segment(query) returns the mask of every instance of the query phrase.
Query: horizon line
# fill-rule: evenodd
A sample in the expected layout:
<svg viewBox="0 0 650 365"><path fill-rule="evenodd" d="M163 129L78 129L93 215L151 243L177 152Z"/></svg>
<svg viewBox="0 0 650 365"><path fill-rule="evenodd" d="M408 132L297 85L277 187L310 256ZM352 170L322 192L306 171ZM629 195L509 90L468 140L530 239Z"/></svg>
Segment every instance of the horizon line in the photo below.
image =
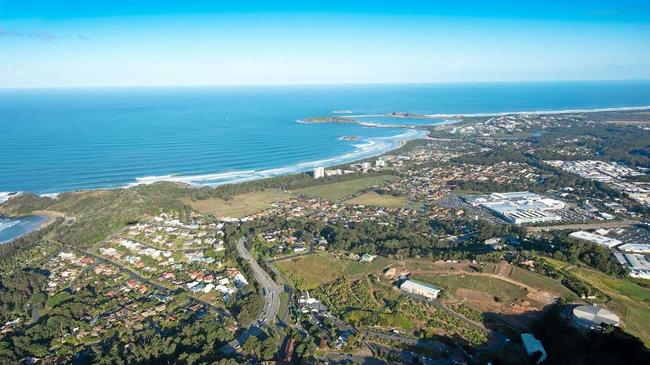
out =
<svg viewBox="0 0 650 365"><path fill-rule="evenodd" d="M537 80L493 80L471 81L425 81L417 82L413 81L395 82L354 82L350 83L342 82L341 83L335 82L330 83L320 82L309 83L309 82L302 83L298 82L294 83L290 82L286 83L235 83L213 84L170 84L148 85L103 85L41 86L0 86L0 90L37 90L60 89L127 89L131 88L135 89L152 88L203 88L236 87L303 86L349 86L414 85L438 85L471 84L496 84L551 83L568 83L572 82L576 83L603 82L649 82L650 78L625 78L621 79L559 79Z"/></svg>

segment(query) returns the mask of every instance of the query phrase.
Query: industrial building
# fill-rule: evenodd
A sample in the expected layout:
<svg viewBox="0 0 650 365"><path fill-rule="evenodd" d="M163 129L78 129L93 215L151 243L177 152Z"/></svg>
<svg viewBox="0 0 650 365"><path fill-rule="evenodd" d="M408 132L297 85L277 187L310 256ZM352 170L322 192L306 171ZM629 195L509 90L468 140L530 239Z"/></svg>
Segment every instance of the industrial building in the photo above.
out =
<svg viewBox="0 0 650 365"><path fill-rule="evenodd" d="M619 250L627 252L640 253L650 254L650 244L625 244L617 248L619 249Z"/></svg>
<svg viewBox="0 0 650 365"><path fill-rule="evenodd" d="M494 193L486 195L474 196L466 196L462 198L471 205L484 207L511 223L518 224L536 223L560 221L561 217L552 211L564 209L566 205L563 201L547 198L531 192L511 192L509 193Z"/></svg>
<svg viewBox="0 0 650 365"><path fill-rule="evenodd" d="M572 311L573 317L573 322L579 327L592 330L601 330L603 324L617 326L620 324L620 318L614 313L604 308L591 305L576 306Z"/></svg>
<svg viewBox="0 0 650 365"><path fill-rule="evenodd" d="M617 260L621 265L627 269L630 276L640 278L646 279L650 279L650 262L647 257L641 254L625 253L615 252L614 255Z"/></svg>
<svg viewBox="0 0 650 365"><path fill-rule="evenodd" d="M568 235L571 237L595 243L606 247L610 249L623 243L622 241L615 239L588 232L584 231L576 231Z"/></svg>
<svg viewBox="0 0 650 365"><path fill-rule="evenodd" d="M401 290L407 293L419 295L423 296L428 299L432 300L437 298L441 290L435 286L418 282L411 280L405 280L400 287Z"/></svg>

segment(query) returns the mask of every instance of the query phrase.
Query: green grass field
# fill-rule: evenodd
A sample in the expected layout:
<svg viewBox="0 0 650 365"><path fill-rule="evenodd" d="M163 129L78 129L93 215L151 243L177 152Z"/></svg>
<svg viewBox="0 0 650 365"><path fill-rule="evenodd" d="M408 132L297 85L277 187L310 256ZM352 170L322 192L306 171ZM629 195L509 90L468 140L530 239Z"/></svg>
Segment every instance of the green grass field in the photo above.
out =
<svg viewBox="0 0 650 365"><path fill-rule="evenodd" d="M628 280L618 278L607 275L591 269L576 267L569 271L581 280L593 286L601 291L612 299L605 304L621 317L626 330L630 333L640 338L647 346L650 345L650 289L644 288Z"/></svg>
<svg viewBox="0 0 650 365"><path fill-rule="evenodd" d="M340 259L326 252L325 252L277 261L273 264L291 281L293 285L305 290L310 290L333 280L342 275L347 276L353 276L371 272L381 269L388 264L388 259L382 257L378 257L371 263L361 263L346 259Z"/></svg>
<svg viewBox="0 0 650 365"><path fill-rule="evenodd" d="M515 266L513 272L510 278L514 280L535 288L545 289L559 293L564 298L571 297L575 294L563 285L562 286L561 282L534 272L529 271Z"/></svg>
<svg viewBox="0 0 650 365"><path fill-rule="evenodd" d="M391 195L383 194L379 194L373 191L367 192L351 199L346 200L344 203L349 204L356 205L377 206L393 208L401 208L405 207L408 203L408 199L405 197L400 197Z"/></svg>
<svg viewBox="0 0 650 365"><path fill-rule="evenodd" d="M218 198L212 198L192 201L190 198L182 198L183 203L190 205L194 209L203 214L212 214L218 217L229 217L240 218L270 207L271 203L288 199L292 196L286 193L274 191L258 191L234 196L228 201Z"/></svg>
<svg viewBox="0 0 650 365"><path fill-rule="evenodd" d="M512 272L509 278L513 280L529 286L535 288L547 290L555 292L564 298L574 297L573 292L560 283L562 282L519 267L508 265L512 268ZM495 270L496 264L492 263L486 263L484 267L484 272L490 273Z"/></svg>
<svg viewBox="0 0 650 365"><path fill-rule="evenodd" d="M413 275L412 279L435 285L445 290L450 296L454 296L458 289L464 288L484 292L500 298L502 302L514 302L523 298L526 296L526 290L513 284L492 278L466 275L465 276L457 275Z"/></svg>
<svg viewBox="0 0 650 365"><path fill-rule="evenodd" d="M580 280L594 287L609 297L611 299L605 303L605 306L612 310L621 317L626 331L638 337L644 342L646 346L650 346L650 326L646 325L650 322L650 289L641 286L631 280L614 277L595 270L583 267L578 267L568 263L553 259L545 258L544 260L558 269L563 269L573 274Z"/></svg>
<svg viewBox="0 0 650 365"><path fill-rule="evenodd" d="M320 185L296 190L293 192L310 197L318 197L332 201L336 201L367 188L377 185L383 185L387 182L394 181L398 177L387 175L381 176L373 176L322 185Z"/></svg>

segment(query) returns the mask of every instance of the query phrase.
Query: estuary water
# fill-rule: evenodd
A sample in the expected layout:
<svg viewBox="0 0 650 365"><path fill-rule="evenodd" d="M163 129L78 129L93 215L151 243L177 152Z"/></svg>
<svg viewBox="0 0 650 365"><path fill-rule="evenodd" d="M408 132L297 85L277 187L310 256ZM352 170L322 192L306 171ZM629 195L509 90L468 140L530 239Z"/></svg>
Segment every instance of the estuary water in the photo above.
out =
<svg viewBox="0 0 650 365"><path fill-rule="evenodd" d="M650 105L650 81L629 81L625 82L580 82L317 86L269 86L67 89L0 89L0 192L25 191L47 194L73 190L120 187L162 180L180 181L196 184L217 184L247 180L308 170L316 166L327 166L379 154L399 146L401 141L423 137L422 131L400 128L378 128L348 124L304 124L297 121L305 117L343 115L372 115L362 119L370 124L439 123L446 119L406 121L372 116L397 111L426 114L468 114L636 107ZM357 136L359 140L346 140L343 136Z"/></svg>

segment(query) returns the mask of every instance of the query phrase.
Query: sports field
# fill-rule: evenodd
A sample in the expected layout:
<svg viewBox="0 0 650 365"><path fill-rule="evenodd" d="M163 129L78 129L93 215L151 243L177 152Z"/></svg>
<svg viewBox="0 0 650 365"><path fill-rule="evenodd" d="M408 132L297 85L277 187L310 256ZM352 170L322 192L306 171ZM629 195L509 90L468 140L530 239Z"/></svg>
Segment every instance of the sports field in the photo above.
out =
<svg viewBox="0 0 650 365"><path fill-rule="evenodd" d="M309 187L296 190L293 192L310 197L318 197L332 201L337 201L360 191L376 185L382 186L387 182L394 181L397 177L389 175L384 175L380 176L373 176L327 184Z"/></svg>
<svg viewBox="0 0 650 365"><path fill-rule="evenodd" d="M408 199L405 197L401 197L385 194L379 194L373 191L371 191L362 194L351 199L346 200L344 203L348 204L357 205L376 206L394 208L401 208L405 207L408 203Z"/></svg>

